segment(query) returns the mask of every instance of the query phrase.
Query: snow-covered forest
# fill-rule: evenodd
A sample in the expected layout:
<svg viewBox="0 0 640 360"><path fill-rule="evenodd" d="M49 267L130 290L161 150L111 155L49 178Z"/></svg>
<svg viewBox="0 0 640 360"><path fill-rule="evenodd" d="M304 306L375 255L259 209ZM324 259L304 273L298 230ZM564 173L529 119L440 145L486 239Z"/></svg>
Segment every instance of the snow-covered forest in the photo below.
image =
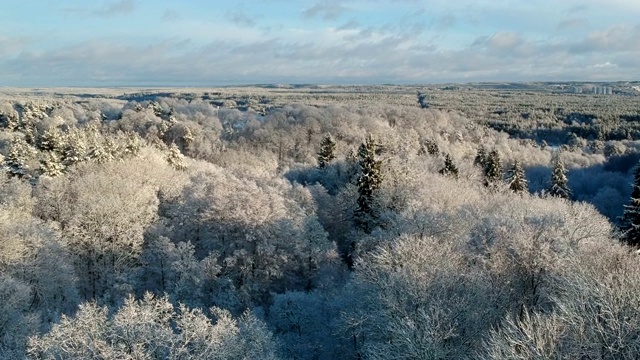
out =
<svg viewBox="0 0 640 360"><path fill-rule="evenodd" d="M357 93L324 95L300 90L279 103L264 97L257 107L238 108L241 101L213 101L209 92L193 96L152 93L137 99L105 94L3 94L0 100L0 358L5 359L595 359L632 359L640 357L640 263L636 249L640 219L640 171L634 171L640 144L634 137L592 136L588 130L567 132L561 143L548 143L535 138L537 130L552 128L549 113L539 112L533 122L479 119L462 110L421 106L415 92L396 90L383 96ZM555 136L565 130L599 125L596 113L584 124L577 120L553 127ZM278 90L259 90L277 98ZM500 131L499 122L511 126Z"/></svg>

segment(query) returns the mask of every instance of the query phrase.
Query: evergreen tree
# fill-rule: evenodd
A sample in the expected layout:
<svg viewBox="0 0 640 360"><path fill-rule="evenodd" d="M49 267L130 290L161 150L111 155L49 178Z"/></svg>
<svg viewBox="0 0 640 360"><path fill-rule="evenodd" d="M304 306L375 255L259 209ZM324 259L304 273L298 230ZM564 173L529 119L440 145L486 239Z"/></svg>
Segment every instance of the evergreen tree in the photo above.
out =
<svg viewBox="0 0 640 360"><path fill-rule="evenodd" d="M129 132L127 135L126 142L123 151L125 155L137 156L140 152L143 145L143 141L137 133L133 132Z"/></svg>
<svg viewBox="0 0 640 360"><path fill-rule="evenodd" d="M89 152L88 156L91 160L101 164L109 161L114 160L114 158L111 153L107 150L103 144L98 144L96 143Z"/></svg>
<svg viewBox="0 0 640 360"><path fill-rule="evenodd" d="M27 143L24 138L17 136L11 142L8 153L4 160L4 163L9 173L15 176L26 176L28 168L28 161L32 159L37 154L37 150Z"/></svg>
<svg viewBox="0 0 640 360"><path fill-rule="evenodd" d="M319 168L323 168L330 162L335 158L335 152L336 144L331 134L326 134L321 143L320 150L317 155L318 164Z"/></svg>
<svg viewBox="0 0 640 360"><path fill-rule="evenodd" d="M364 143L360 145L358 152L359 163L361 171L360 175L357 181L359 195L357 201L358 206L356 210L356 225L369 234L373 229L376 216L373 204L374 200L374 195L376 191L380 186L382 182L381 161L376 159L376 152L378 145L370 134Z"/></svg>
<svg viewBox="0 0 640 360"><path fill-rule="evenodd" d="M40 165L40 170L43 175L51 177L55 177L63 174L64 168L62 161L59 156L54 152L43 152L43 157L40 161L41 167Z"/></svg>
<svg viewBox="0 0 640 360"><path fill-rule="evenodd" d="M454 177L457 178L459 172L450 155L446 153L445 158L445 163L444 168L443 168L438 172L441 174Z"/></svg>
<svg viewBox="0 0 640 360"><path fill-rule="evenodd" d="M510 190L517 194L523 194L527 192L528 188L528 183L525 177L524 169L522 167L519 161L516 160L514 163L512 168L508 171L507 178Z"/></svg>
<svg viewBox="0 0 640 360"><path fill-rule="evenodd" d="M192 131L189 127L185 127L184 130L182 137L183 141L184 144L187 149L192 145L195 139L195 137Z"/></svg>
<svg viewBox="0 0 640 360"><path fill-rule="evenodd" d="M568 187L568 180L566 174L566 170L560 156L560 152L556 152L552 159L552 167L551 184L548 190L548 193L550 196L563 198L565 199L569 199L571 195L571 191Z"/></svg>
<svg viewBox="0 0 640 360"><path fill-rule="evenodd" d="M483 145L479 145L481 146L478 148L476 156L474 160L474 165L480 166L483 170L485 168L487 157L486 151Z"/></svg>
<svg viewBox="0 0 640 360"><path fill-rule="evenodd" d="M15 112L5 113L0 113L0 123L1 125L9 130L15 131L16 130L20 127L20 122L18 114L14 111Z"/></svg>
<svg viewBox="0 0 640 360"><path fill-rule="evenodd" d="M186 169L186 167L183 162L183 155L181 154L179 149L175 143L172 143L169 149L169 152L166 158L168 162L173 168L177 170L182 171Z"/></svg>
<svg viewBox="0 0 640 360"><path fill-rule="evenodd" d="M484 169L485 183L484 181L485 186L490 187L494 187L498 185L502 180L503 176L503 172L502 163L498 151L494 149L489 154L486 159Z"/></svg>
<svg viewBox="0 0 640 360"><path fill-rule="evenodd" d="M634 180L633 187L629 204L624 206L624 213L620 220L620 238L629 245L636 246L640 245L640 164L637 164L634 170Z"/></svg>
<svg viewBox="0 0 640 360"><path fill-rule="evenodd" d="M426 153L434 157L439 155L439 148L436 142L433 140L427 139L424 143L423 147L421 148L421 152Z"/></svg>
<svg viewBox="0 0 640 360"><path fill-rule="evenodd" d="M71 166L82 161L86 160L87 156L87 150L84 137L76 130L71 130L67 136L65 145L63 151L63 158L62 158L64 166Z"/></svg>
<svg viewBox="0 0 640 360"><path fill-rule="evenodd" d="M40 136L39 143L39 149L43 151L54 151L60 154L63 152L64 146L64 140L63 136L57 128L47 130Z"/></svg>

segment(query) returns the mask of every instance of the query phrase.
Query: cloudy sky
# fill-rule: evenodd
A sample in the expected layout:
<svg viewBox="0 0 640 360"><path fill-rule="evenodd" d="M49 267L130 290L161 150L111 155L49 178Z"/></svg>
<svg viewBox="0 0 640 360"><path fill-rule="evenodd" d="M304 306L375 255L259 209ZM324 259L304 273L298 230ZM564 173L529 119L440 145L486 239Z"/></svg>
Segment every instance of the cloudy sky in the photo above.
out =
<svg viewBox="0 0 640 360"><path fill-rule="evenodd" d="M324 84L429 83L481 81L576 80L637 80L640 76L640 0L238 0L3 0L0 12L0 86L207 86L262 83L320 83Z"/></svg>

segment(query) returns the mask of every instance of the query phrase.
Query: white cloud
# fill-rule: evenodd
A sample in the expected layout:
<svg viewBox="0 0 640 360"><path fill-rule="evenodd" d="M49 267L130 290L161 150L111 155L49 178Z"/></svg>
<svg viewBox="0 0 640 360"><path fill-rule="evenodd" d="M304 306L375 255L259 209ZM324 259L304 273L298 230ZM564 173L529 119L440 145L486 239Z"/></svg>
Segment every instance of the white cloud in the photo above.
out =
<svg viewBox="0 0 640 360"><path fill-rule="evenodd" d="M295 19L273 16L257 19L253 14L265 10L234 5L197 17L182 5L168 10L157 9L153 18L159 25L149 24L151 31L138 35L134 31L125 44L108 35L88 35L83 39L70 42L76 45L63 47L45 37L31 43L14 38L0 37L0 81L43 83L64 85L95 82L136 84L156 81L161 84L192 83L203 84L274 82L347 82L351 83L495 80L574 79L629 79L640 72L640 49L638 20L628 19L594 0L568 0L562 4L565 10L552 10L554 2L546 0L527 5L514 0L447 1L435 0L427 8L424 2L408 0L392 3L379 0L315 0L305 6L286 9ZM148 13L148 8L137 9L143 2L123 1L105 2L100 9L85 9L85 14L96 11L105 14ZM632 15L636 4L619 0L611 6L616 11L624 5ZM268 6L291 6L288 1L271 1ZM49 42L52 46L38 47L38 43ZM602 19L594 20L594 14L602 14Z"/></svg>
<svg viewBox="0 0 640 360"><path fill-rule="evenodd" d="M317 17L326 20L335 20L341 17L342 15L350 10L348 7L342 5L340 1L336 0L321 0L310 7L302 11L303 17L308 18L313 18Z"/></svg>
<svg viewBox="0 0 640 360"><path fill-rule="evenodd" d="M117 1L113 1L106 4L100 8L95 10L91 12L92 15L104 17L109 17L127 14L132 13L135 7L135 4L133 0L119 0Z"/></svg>

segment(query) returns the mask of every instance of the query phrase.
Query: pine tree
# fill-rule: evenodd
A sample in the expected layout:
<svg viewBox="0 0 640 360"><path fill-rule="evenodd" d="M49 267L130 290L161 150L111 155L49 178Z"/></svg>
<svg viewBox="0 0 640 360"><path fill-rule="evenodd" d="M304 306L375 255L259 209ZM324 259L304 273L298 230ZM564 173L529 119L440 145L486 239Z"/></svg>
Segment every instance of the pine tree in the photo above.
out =
<svg viewBox="0 0 640 360"><path fill-rule="evenodd" d="M633 187L629 204L624 206L624 213L620 220L620 238L629 245L636 246L640 245L640 164L637 164L634 170L634 180Z"/></svg>
<svg viewBox="0 0 640 360"><path fill-rule="evenodd" d="M365 143L361 144L358 151L358 155L361 172L357 182L359 195L357 201L358 206L356 210L356 225L369 234L373 230L375 221L377 217L375 211L373 203L376 190L380 187L382 182L381 161L376 159L376 152L378 145L370 134L366 139Z"/></svg>
<svg viewBox="0 0 640 360"><path fill-rule="evenodd" d="M446 153L445 158L445 163L444 168L443 168L438 172L441 174L449 176L454 176L452 177L457 178L459 172L450 155Z"/></svg>
<svg viewBox="0 0 640 360"><path fill-rule="evenodd" d="M484 169L485 183L484 181L485 186L490 187L496 187L502 180L503 176L503 172L502 163L498 151L494 149L489 154L486 159Z"/></svg>
<svg viewBox="0 0 640 360"><path fill-rule="evenodd" d="M568 199L571 197L571 192L568 186L568 180L566 174L566 170L560 156L560 152L556 152L552 159L552 167L551 184L548 190L548 195L561 198Z"/></svg>
<svg viewBox="0 0 640 360"><path fill-rule="evenodd" d="M331 134L326 134L321 143L320 151L316 154L319 156L317 157L318 163L319 168L323 168L330 162L335 158L335 152L336 144Z"/></svg>
<svg viewBox="0 0 640 360"><path fill-rule="evenodd" d="M528 183L525 177L524 168L523 170L522 166L519 161L516 160L514 163L512 168L508 171L507 178L510 190L517 194L525 194L528 190Z"/></svg>

